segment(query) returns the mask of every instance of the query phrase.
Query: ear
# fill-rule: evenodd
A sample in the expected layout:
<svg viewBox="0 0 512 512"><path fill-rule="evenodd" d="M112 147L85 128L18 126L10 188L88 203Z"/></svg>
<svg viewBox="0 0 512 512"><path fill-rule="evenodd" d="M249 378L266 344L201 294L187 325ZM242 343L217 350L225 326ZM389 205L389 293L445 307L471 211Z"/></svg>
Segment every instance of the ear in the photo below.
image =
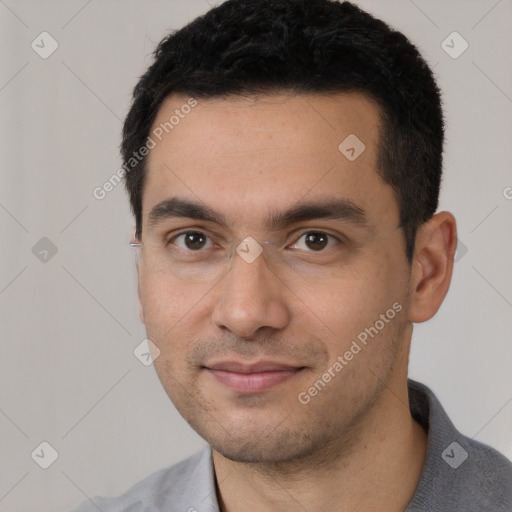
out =
<svg viewBox="0 0 512 512"><path fill-rule="evenodd" d="M456 220L450 212L439 212L419 228L416 236L411 275L411 297L409 313L409 321L416 323L423 322L433 317L441 305L448 291L451 280L457 243L457 237Z"/></svg>

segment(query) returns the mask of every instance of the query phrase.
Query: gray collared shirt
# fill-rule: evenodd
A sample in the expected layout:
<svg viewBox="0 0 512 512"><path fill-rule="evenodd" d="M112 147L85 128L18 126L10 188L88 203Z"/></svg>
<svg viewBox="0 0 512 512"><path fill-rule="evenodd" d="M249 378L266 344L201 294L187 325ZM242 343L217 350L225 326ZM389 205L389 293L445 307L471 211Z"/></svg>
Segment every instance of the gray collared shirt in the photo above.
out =
<svg viewBox="0 0 512 512"><path fill-rule="evenodd" d="M411 414L428 431L428 448L422 474L414 495L405 512L512 512L512 463L497 451L458 432L431 390L422 384L409 379L408 383ZM203 451L171 467L157 471L134 485L121 496L114 498L96 497L83 503L70 512L134 512L219 512L216 492L215 477L210 446Z"/></svg>

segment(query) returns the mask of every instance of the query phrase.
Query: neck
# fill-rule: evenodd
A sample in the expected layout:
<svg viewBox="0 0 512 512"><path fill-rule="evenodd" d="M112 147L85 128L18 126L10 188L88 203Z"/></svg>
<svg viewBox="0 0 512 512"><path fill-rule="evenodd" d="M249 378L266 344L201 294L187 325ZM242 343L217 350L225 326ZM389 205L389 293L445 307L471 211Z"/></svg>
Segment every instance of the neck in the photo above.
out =
<svg viewBox="0 0 512 512"><path fill-rule="evenodd" d="M213 457L218 486L219 504L222 512L277 511L303 508L309 512L332 510L351 512L367 510L378 510L382 512L395 512L404 510L414 494L420 477L426 455L427 437L425 431L410 415L406 376L402 376L399 383L391 381L367 415L341 440L337 440L314 457L288 463L265 463L251 464L232 462L213 449Z"/></svg>

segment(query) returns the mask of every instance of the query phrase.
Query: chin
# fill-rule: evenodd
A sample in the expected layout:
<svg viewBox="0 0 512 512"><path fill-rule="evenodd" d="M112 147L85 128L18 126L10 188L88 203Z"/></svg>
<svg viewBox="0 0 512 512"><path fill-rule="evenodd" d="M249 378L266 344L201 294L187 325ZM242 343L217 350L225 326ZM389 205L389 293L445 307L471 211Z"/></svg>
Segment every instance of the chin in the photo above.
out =
<svg viewBox="0 0 512 512"><path fill-rule="evenodd" d="M275 426L260 424L260 428L237 429L233 426L229 429L230 435L227 431L219 432L198 432L210 445L213 449L224 457L234 462L245 463L275 463L288 462L308 457L318 451L318 447L327 442L319 436L313 437L307 433L307 429L279 429L279 425Z"/></svg>
<svg viewBox="0 0 512 512"><path fill-rule="evenodd" d="M251 463L255 464L262 463L281 463L293 461L304 458L315 452L314 448L309 449L305 446L299 446L289 441L287 445L264 442L252 441L245 440L233 445L231 440L229 445L224 443L210 443L213 449L229 460L240 463Z"/></svg>

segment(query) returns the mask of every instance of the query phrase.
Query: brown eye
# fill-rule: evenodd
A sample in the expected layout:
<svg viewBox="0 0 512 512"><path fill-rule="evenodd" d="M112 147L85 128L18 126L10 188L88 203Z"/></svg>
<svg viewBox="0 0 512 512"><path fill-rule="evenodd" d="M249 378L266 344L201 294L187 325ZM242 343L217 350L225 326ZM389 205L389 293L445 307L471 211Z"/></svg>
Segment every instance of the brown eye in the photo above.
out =
<svg viewBox="0 0 512 512"><path fill-rule="evenodd" d="M300 249L306 252L324 252L324 249L329 249L337 245L341 244L341 241L333 235L320 231L309 231L302 234L297 241L290 247L293 249Z"/></svg>
<svg viewBox="0 0 512 512"><path fill-rule="evenodd" d="M201 232L191 231L179 234L171 241L174 243L180 248L186 250L196 251L201 249L205 247L208 241L208 236ZM184 240L180 243L175 243L180 239Z"/></svg>
<svg viewBox="0 0 512 512"><path fill-rule="evenodd" d="M325 233L317 232L312 232L305 235L305 241L308 247L315 251L324 249L328 243L328 237Z"/></svg>

